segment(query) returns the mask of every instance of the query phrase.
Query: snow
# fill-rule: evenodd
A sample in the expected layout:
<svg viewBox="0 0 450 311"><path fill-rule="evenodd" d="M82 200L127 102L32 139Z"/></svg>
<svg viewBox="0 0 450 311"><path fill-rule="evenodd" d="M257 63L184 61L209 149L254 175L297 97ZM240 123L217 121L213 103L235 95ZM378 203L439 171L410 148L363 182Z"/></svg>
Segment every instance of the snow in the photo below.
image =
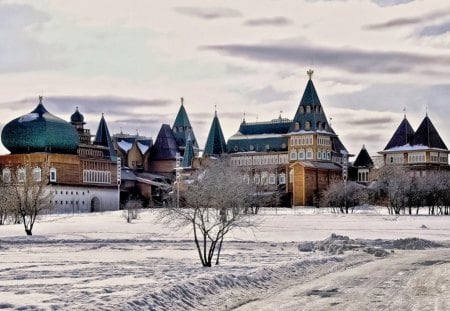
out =
<svg viewBox="0 0 450 311"><path fill-rule="evenodd" d="M436 148L431 148L427 146L423 145L416 145L404 144L406 145L394 147L383 151L384 153L387 152L407 151L420 151L432 149L434 150L438 150L447 151L447 150Z"/></svg>
<svg viewBox="0 0 450 311"><path fill-rule="evenodd" d="M30 113L25 115L21 117L20 116L19 122L21 123L25 122L29 122L35 120L39 117L39 114L37 113Z"/></svg>
<svg viewBox="0 0 450 311"><path fill-rule="evenodd" d="M395 239L416 237L437 241L446 245L450 239L450 218L446 216L387 216L385 209L367 208L350 215L335 214L328 210L309 208L283 209L261 209L259 229L233 231L225 242L220 266L202 269L193 245L192 234L189 228L174 230L157 221L158 210L146 210L131 224L126 223L121 212L43 216L34 228L34 236L25 236L21 225L0 225L0 308L8 309L99 310L221 310L239 307L243 310L313 310L333 308L338 310L355 309L399 309L447 309L450 304L450 252L448 248L409 251L397 250L383 259L378 259L369 253L360 251L346 251L341 255L331 255L320 251L298 252L299 242L324 240L334 233L348 236L352 239ZM395 293L404 295L404 299L393 299Z"/></svg>
<svg viewBox="0 0 450 311"><path fill-rule="evenodd" d="M126 142L125 140L120 140L122 141L118 141L118 145L123 151L127 152L131 149L133 144L131 143Z"/></svg>
<svg viewBox="0 0 450 311"><path fill-rule="evenodd" d="M139 149L142 154L145 154L149 148L149 146L141 143L142 142L137 142L137 145Z"/></svg>

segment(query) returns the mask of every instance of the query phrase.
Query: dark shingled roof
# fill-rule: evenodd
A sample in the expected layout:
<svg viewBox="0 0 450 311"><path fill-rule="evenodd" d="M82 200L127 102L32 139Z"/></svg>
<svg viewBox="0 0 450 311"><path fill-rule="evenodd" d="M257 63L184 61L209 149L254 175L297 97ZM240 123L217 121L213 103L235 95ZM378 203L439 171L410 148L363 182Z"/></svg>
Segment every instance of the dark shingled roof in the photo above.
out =
<svg viewBox="0 0 450 311"><path fill-rule="evenodd" d="M447 150L447 147L440 136L427 114L415 133L410 145L420 145L427 146L433 148L443 149Z"/></svg>
<svg viewBox="0 0 450 311"><path fill-rule="evenodd" d="M176 154L178 151L178 146L176 140L172 131L168 124L163 124L160 130L156 139L155 143L152 148L150 158L152 160L176 160Z"/></svg>
<svg viewBox="0 0 450 311"><path fill-rule="evenodd" d="M309 130L313 131L320 130L329 131L329 128L327 120L320 101L313 83L310 78L305 89L298 108L290 127L289 132L296 131L295 126L298 122L300 130ZM307 129L305 126L306 122L309 122L311 128ZM307 112L307 107L311 108L311 112Z"/></svg>
<svg viewBox="0 0 450 311"><path fill-rule="evenodd" d="M94 141L95 146L96 145L100 145L106 147L108 147L109 151L109 156L111 160L115 160L116 156L112 141L107 125L106 121L103 114L102 115L97 131Z"/></svg>
<svg viewBox="0 0 450 311"><path fill-rule="evenodd" d="M390 140L384 149L384 150L388 150L397 147L403 146L411 142L415 133L409 122L406 117L402 120L402 121Z"/></svg>
<svg viewBox="0 0 450 311"><path fill-rule="evenodd" d="M216 111L215 113L207 139L204 151L203 156L217 156L227 152L226 144L220 123Z"/></svg>
<svg viewBox="0 0 450 311"><path fill-rule="evenodd" d="M190 135L188 133L188 136L186 146L183 157L181 165L182 167L187 168L192 166L192 161L194 157L194 152L192 140Z"/></svg>
<svg viewBox="0 0 450 311"><path fill-rule="evenodd" d="M191 125L186 111L184 107L183 101L182 99L182 103L178 112L174 123L172 129L174 133L173 134L179 147L186 147L187 137L188 133L190 132L192 141L194 147L198 149L198 145ZM179 130L182 128L182 131Z"/></svg>
<svg viewBox="0 0 450 311"><path fill-rule="evenodd" d="M363 146L356 159L353 164L354 167L373 167L374 165L374 164L370 156L365 147L366 146Z"/></svg>
<svg viewBox="0 0 450 311"><path fill-rule="evenodd" d="M286 134L291 126L292 121L288 119L284 119L280 117L280 118L272 120L268 122L260 122L250 123L242 122L239 129L239 133L246 135L270 134Z"/></svg>

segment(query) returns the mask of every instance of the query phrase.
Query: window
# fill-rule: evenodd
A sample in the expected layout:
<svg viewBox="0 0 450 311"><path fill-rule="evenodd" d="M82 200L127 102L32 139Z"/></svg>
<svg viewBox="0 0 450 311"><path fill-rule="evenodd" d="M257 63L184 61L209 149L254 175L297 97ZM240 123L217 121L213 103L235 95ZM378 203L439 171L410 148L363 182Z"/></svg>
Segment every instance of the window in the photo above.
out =
<svg viewBox="0 0 450 311"><path fill-rule="evenodd" d="M268 144L266 144L265 147L266 150L269 150L270 149L270 145Z"/></svg>
<svg viewBox="0 0 450 311"><path fill-rule="evenodd" d="M358 181L361 182L368 182L369 180L369 169L359 169L358 172Z"/></svg>
<svg viewBox="0 0 450 311"><path fill-rule="evenodd" d="M321 122L317 122L317 130L322 130L322 123Z"/></svg>
<svg viewBox="0 0 450 311"><path fill-rule="evenodd" d="M294 128L296 131L300 130L300 126L299 122L295 122Z"/></svg>
<svg viewBox="0 0 450 311"><path fill-rule="evenodd" d="M249 184L250 180L248 173L247 175L246 173L243 177L244 182L248 184Z"/></svg>
<svg viewBox="0 0 450 311"><path fill-rule="evenodd" d="M310 130L311 125L309 121L306 121L305 124L305 130Z"/></svg>
<svg viewBox="0 0 450 311"><path fill-rule="evenodd" d="M261 184L263 185L267 185L268 183L268 172L262 172L261 177Z"/></svg>
<svg viewBox="0 0 450 311"><path fill-rule="evenodd" d="M57 173L55 168L51 168L50 171L50 182L56 182L57 180ZM62 195L62 190L61 193Z"/></svg>
<svg viewBox="0 0 450 311"><path fill-rule="evenodd" d="M286 143L282 143L281 147L282 149L286 149L287 145L286 147Z"/></svg>
<svg viewBox="0 0 450 311"><path fill-rule="evenodd" d="M179 132L183 132L183 127L181 126L178 128Z"/></svg>
<svg viewBox="0 0 450 311"><path fill-rule="evenodd" d="M331 153L328 149L327 152L327 160L331 160Z"/></svg>
<svg viewBox="0 0 450 311"><path fill-rule="evenodd" d="M173 127L173 133L177 133L177 128L175 127Z"/></svg>
<svg viewBox="0 0 450 311"><path fill-rule="evenodd" d="M41 168L37 167L33 169L33 180L37 182L40 182L41 180Z"/></svg>
<svg viewBox="0 0 450 311"><path fill-rule="evenodd" d="M322 153L320 149L317 151L317 159L320 160L322 159Z"/></svg>
<svg viewBox="0 0 450 311"><path fill-rule="evenodd" d="M305 110L303 106L300 106L299 109L300 114L304 114Z"/></svg>
<svg viewBox="0 0 450 311"><path fill-rule="evenodd" d="M305 151L304 149L300 149L300 151L298 153L298 159L300 160L304 160L305 158Z"/></svg>
<svg viewBox="0 0 450 311"><path fill-rule="evenodd" d="M313 159L313 153L312 149L308 149L306 153L306 159Z"/></svg>
<svg viewBox="0 0 450 311"><path fill-rule="evenodd" d="M18 183L19 182L24 182L26 178L26 172L24 168L19 168L17 172Z"/></svg>
<svg viewBox="0 0 450 311"><path fill-rule="evenodd" d="M254 146L252 145L250 145L249 148L250 151L253 151L254 150Z"/></svg>
<svg viewBox="0 0 450 311"><path fill-rule="evenodd" d="M269 184L272 185L276 184L276 178L275 174L271 173L269 176Z"/></svg>
<svg viewBox="0 0 450 311"><path fill-rule="evenodd" d="M11 181L11 173L9 168L4 168L2 174L2 179L4 183L10 183Z"/></svg>
<svg viewBox="0 0 450 311"><path fill-rule="evenodd" d="M258 185L260 184L260 175L259 174L255 174L254 177L254 183Z"/></svg>
<svg viewBox="0 0 450 311"><path fill-rule="evenodd" d="M297 160L297 153L294 149L292 152L291 150L290 159L291 160Z"/></svg>
<svg viewBox="0 0 450 311"><path fill-rule="evenodd" d="M306 106L306 113L311 113L311 106L307 105L309 106Z"/></svg>
<svg viewBox="0 0 450 311"><path fill-rule="evenodd" d="M280 174L279 175L279 184L285 184L286 182L286 176L284 172Z"/></svg>

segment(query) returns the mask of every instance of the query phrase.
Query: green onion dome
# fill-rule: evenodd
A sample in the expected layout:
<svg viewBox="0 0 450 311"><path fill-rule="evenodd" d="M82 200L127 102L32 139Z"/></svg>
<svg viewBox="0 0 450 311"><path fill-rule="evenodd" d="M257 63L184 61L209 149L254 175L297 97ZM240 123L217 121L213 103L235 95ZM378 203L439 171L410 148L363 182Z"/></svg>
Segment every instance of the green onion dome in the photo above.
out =
<svg viewBox="0 0 450 311"><path fill-rule="evenodd" d="M69 154L76 154L79 140L78 135L73 125L59 118L48 112L42 103L42 97L39 97L39 104L32 112L15 119L5 125L1 134L2 144L13 154L18 154L36 152L45 152Z"/></svg>

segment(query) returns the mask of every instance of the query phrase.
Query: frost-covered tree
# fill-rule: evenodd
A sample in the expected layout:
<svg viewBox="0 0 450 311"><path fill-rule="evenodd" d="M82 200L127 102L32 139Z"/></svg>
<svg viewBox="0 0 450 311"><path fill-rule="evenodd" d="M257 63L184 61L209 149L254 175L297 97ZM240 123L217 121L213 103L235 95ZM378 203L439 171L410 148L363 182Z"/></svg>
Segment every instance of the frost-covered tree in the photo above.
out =
<svg viewBox="0 0 450 311"><path fill-rule="evenodd" d="M32 232L35 222L40 214L44 211L53 208L52 200L52 194L47 190L48 180L48 167L46 166L41 167L28 164L17 167L13 170L11 168L11 178L10 182L6 187L8 202L8 208L14 217L18 218L23 225L27 235L32 235Z"/></svg>
<svg viewBox="0 0 450 311"><path fill-rule="evenodd" d="M326 190L322 192L321 205L324 206L339 208L340 213L348 213L350 208L353 213L354 207L362 205L368 202L368 195L366 190L363 186L358 184L354 182L349 182L339 181L331 184Z"/></svg>
<svg viewBox="0 0 450 311"><path fill-rule="evenodd" d="M240 172L226 160L213 160L198 169L190 178L190 182L183 185L180 197L180 207L172 204L167 208L161 210L161 219L169 224L178 227L190 226L193 232L195 245L202 265L206 267L211 267L215 257L215 264L218 265L225 236L233 230L241 228L246 228L256 225L255 216L247 212L250 205L254 203L253 186L245 181Z"/></svg>

